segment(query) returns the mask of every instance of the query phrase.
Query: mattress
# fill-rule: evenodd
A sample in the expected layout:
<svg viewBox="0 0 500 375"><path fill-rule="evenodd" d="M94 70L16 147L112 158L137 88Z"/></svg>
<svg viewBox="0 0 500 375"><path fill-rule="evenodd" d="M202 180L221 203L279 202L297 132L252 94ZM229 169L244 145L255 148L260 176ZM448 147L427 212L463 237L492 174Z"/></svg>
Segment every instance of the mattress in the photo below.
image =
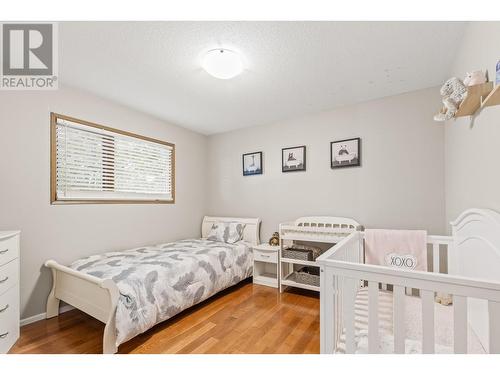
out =
<svg viewBox="0 0 500 375"><path fill-rule="evenodd" d="M170 243L90 256L73 262L69 267L78 271L104 279L112 279L116 284L120 293L116 314L117 346L163 321L252 275L253 259L251 245L242 241L232 244L199 239L190 239Z"/></svg>
<svg viewBox="0 0 500 375"><path fill-rule="evenodd" d="M422 309L421 298L414 296L405 296L405 353L410 354L422 353ZM435 352L442 354L453 354L453 305L444 306L435 302L434 319L435 345ZM379 319L379 353L386 354L394 353L393 318L393 297L392 292L380 290L379 295L378 313ZM355 329L356 353L363 354L368 354L368 289L363 287L357 294L355 305ZM468 353L480 354L486 353L476 334L468 326ZM336 352L345 354L345 334L342 334L339 341Z"/></svg>

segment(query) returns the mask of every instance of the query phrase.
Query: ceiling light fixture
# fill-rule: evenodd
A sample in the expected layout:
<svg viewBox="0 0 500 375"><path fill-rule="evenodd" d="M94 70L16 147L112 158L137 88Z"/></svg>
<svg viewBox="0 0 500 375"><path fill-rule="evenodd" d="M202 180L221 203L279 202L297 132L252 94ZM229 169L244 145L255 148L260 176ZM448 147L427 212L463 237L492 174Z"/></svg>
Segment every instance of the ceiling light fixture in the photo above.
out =
<svg viewBox="0 0 500 375"><path fill-rule="evenodd" d="M211 75L219 79L230 79L240 74L243 70L243 63L241 57L234 51L219 48L219 49L210 50L203 56L202 66L205 71Z"/></svg>

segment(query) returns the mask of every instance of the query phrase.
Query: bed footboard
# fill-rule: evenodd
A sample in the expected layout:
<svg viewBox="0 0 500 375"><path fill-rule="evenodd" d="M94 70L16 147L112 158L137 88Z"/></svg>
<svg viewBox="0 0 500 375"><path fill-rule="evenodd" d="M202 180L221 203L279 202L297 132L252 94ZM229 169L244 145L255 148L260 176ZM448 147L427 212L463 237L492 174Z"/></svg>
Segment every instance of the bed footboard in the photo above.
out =
<svg viewBox="0 0 500 375"><path fill-rule="evenodd" d="M103 279L77 271L65 266L58 264L55 260L50 260L45 263L45 266L51 269L53 278L53 285L47 301L47 319L57 316L59 313L59 302L63 301L88 314L106 324L103 337L103 354L112 354L117 352L116 340L115 317L115 313L119 295L119 290L115 283L111 280Z"/></svg>

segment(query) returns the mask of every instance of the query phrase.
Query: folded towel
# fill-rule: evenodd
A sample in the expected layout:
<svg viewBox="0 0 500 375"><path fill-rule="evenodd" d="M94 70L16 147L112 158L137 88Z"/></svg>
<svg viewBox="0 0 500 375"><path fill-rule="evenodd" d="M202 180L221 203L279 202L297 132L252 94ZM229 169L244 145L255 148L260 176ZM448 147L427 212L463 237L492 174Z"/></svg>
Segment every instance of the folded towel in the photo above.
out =
<svg viewBox="0 0 500 375"><path fill-rule="evenodd" d="M367 264L383 265L389 267L427 271L427 232L423 230L396 230L374 229L367 229L365 232L365 260Z"/></svg>

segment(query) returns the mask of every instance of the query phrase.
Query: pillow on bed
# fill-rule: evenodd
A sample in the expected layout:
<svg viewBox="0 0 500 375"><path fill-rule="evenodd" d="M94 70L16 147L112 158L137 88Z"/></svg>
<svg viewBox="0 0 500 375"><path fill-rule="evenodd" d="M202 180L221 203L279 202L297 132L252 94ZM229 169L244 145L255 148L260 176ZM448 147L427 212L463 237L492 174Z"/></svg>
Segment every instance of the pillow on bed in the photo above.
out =
<svg viewBox="0 0 500 375"><path fill-rule="evenodd" d="M212 227L207 237L208 240L228 243L233 244L241 240L243 236L243 232L245 225L240 223L223 222L219 222L212 225Z"/></svg>

